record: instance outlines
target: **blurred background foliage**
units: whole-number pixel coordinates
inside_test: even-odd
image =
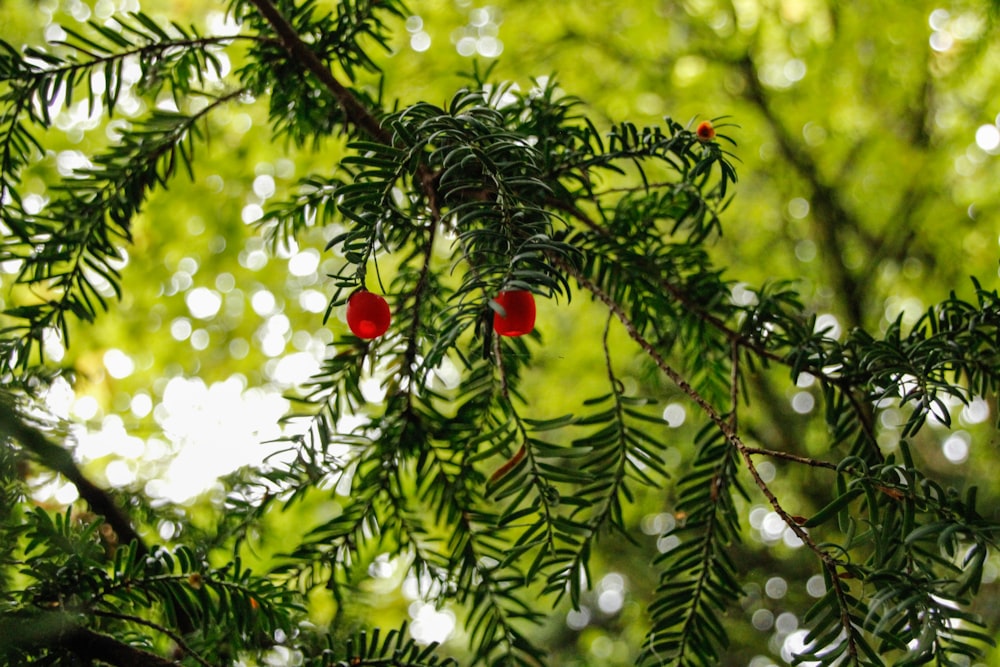
[[[565,92],[581,98],[594,123],[717,120],[737,142],[739,181],[712,254],[727,278],[752,283],[794,280],[809,309],[836,332],[860,326],[881,331],[899,317],[909,324],[952,291],[970,296],[975,275],[987,290],[996,288],[1000,214],[1000,35],[989,3],[981,1],[659,0],[630,3],[606,0],[430,0],[411,3],[387,54],[375,51],[386,76],[368,83],[372,96],[443,104],[474,68],[494,64],[493,77],[525,88],[554,75]],[[342,147],[333,139],[319,150],[271,141],[265,105],[248,100],[212,115],[209,144],[199,149],[194,180],[178,179],[154,195],[137,222],[123,275],[124,297],[92,325],[75,325],[70,349],[48,340],[47,357],[73,371],[49,393],[48,406],[70,424],[76,458],[94,481],[133,498],[145,531],[168,543],[199,538],[219,546],[220,563],[233,542],[219,513],[226,486],[217,478],[263,460],[291,404],[283,397],[315,372],[333,340],[347,331],[341,310],[321,324],[332,292],[321,276],[338,271],[340,259],[323,248],[337,229],[312,229],[293,247],[270,248],[257,225],[269,203],[289,197],[295,181],[311,173],[330,174]],[[605,540],[593,561],[594,585],[581,611],[560,610],[545,627],[554,665],[633,665],[645,629],[645,603],[656,583],[647,565],[660,548],[657,539],[675,520],[670,492],[646,489],[626,509],[640,543]],[[735,559],[745,576],[747,596],[729,616],[733,644],[724,665],[785,665],[801,636],[799,614],[822,587],[776,516],[757,496],[741,508],[748,536]],[[522,387],[540,417],[561,415],[604,389],[587,369],[604,365],[598,340],[605,321],[591,303],[539,303],[543,344]],[[337,613],[376,624],[410,619],[414,637],[447,641],[448,650],[460,655],[466,644],[450,611],[423,602],[400,563],[372,554],[365,594],[340,611],[324,594],[312,596],[314,621],[326,623]],[[956,407],[958,430],[926,429],[918,435],[924,460],[945,482],[980,484],[982,508],[998,507],[997,446],[995,401],[986,398]],[[754,445],[819,453],[826,442],[823,420],[812,419],[818,397],[808,383],[790,384],[785,373],[760,372],[751,379],[756,410],[740,418]],[[24,190],[42,204],[51,185],[150,103],[126,89],[121,117],[107,124],[81,101],[60,116],[45,143],[53,152],[31,169]],[[678,475],[690,460],[700,419],[614,329],[611,343],[619,371],[634,390],[655,397],[670,470]],[[138,0],[1,0],[0,37],[16,45],[61,37],[61,27],[141,8]],[[244,558],[266,568],[272,555],[332,508],[309,497],[244,540]],[[759,465],[776,492],[805,513],[822,505],[823,476],[775,461]],[[221,4],[168,0],[142,0],[143,12],[196,25],[206,34],[230,30]],[[34,501],[53,508],[76,501],[75,488],[59,476],[40,468],[31,477]],[[884,445],[891,450],[900,427],[887,415],[881,422]],[[996,599],[998,563],[990,562],[984,600]],[[978,610],[997,628],[1000,606],[988,603]],[[8,284],[0,295],[5,304],[19,299]],[[985,664],[1000,665],[996,651]]]

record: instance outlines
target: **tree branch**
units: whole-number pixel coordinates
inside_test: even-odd
[[[71,454],[64,447],[51,443],[41,431],[29,425],[16,411],[8,400],[0,400],[0,435],[17,440],[37,458],[43,465],[62,475],[76,487],[81,498],[85,500],[95,513],[101,515],[116,533],[120,543],[135,543],[137,552],[141,556],[146,556],[148,549],[128,518],[107,492],[98,487],[85,477],[74,461]]]
[[[330,70],[298,35],[293,27],[269,0],[249,0],[272,27],[278,35],[289,54],[296,59],[318,79],[331,93],[340,105],[347,119],[360,130],[372,138],[390,146],[392,142],[391,134],[384,129],[376,117],[360,103],[358,99],[342,84],[335,77]]]
[[[20,650],[57,649],[68,651],[89,664],[94,661],[118,667],[176,667],[177,663],[145,650],[122,642],[110,636],[77,625],[68,614],[57,612],[14,618],[0,618],[0,636],[5,640],[0,649],[0,658],[15,657]]]
[[[771,127],[781,152],[813,189],[813,203],[820,241],[827,251],[828,267],[841,294],[849,328],[860,327],[864,322],[863,296],[864,292],[856,279],[844,264],[844,249],[840,230],[845,226],[860,232],[861,228],[855,215],[846,209],[841,202],[836,190],[824,181],[814,160],[793,138],[776,113],[758,77],[756,64],[748,53],[738,62],[747,83],[746,98],[756,106]]]

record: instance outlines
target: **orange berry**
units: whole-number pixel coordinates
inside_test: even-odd
[[[716,135],[715,129],[710,121],[706,120],[700,123],[697,127],[696,132],[699,141],[706,142],[712,141]]]

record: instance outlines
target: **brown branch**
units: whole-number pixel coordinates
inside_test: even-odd
[[[62,475],[76,487],[80,496],[96,515],[101,515],[117,536],[119,543],[133,545],[138,556],[143,557],[149,554],[149,549],[133,526],[129,518],[108,492],[93,484],[82,472],[67,449],[49,441],[42,432],[25,421],[8,399],[0,400],[0,436],[17,440],[44,466]],[[177,617],[178,630],[184,635],[194,631],[193,621],[184,610],[179,610]]]
[[[103,517],[117,535],[120,543],[134,543],[138,554],[143,557],[148,553],[148,549],[132,525],[129,519],[107,492],[92,483],[77,466],[70,453],[64,447],[51,443],[41,431],[25,422],[8,401],[0,401],[0,434],[17,440],[45,466],[63,476],[76,487],[81,498],[86,501],[93,511]]]
[[[733,447],[739,451],[756,483],[774,509],[793,532],[825,563],[836,564],[836,560],[814,542],[803,527],[782,507],[778,500],[758,474],[747,447],[730,422],[675,369],[671,366],[653,344],[648,341],[636,327],[622,307],[609,295],[580,271],[566,263],[557,260],[557,263],[583,287],[606,305],[625,328],[628,334],[667,377],[703,411]]]
[[[175,667],[177,663],[139,648],[123,643],[111,637],[83,628],[77,627],[59,637],[58,642],[68,650],[87,660],[98,660],[119,667]]]
[[[185,642],[180,635],[163,626],[140,617],[112,612],[98,611],[91,612],[96,616],[121,620],[145,626],[165,635],[171,639],[184,654],[188,655],[197,662],[205,667],[213,667],[213,665],[204,659]]]
[[[298,35],[294,28],[269,0],[249,0],[276,32],[289,54],[303,65],[330,91],[341,107],[347,119],[359,129],[373,139],[388,145],[392,143],[391,134],[384,129],[376,117],[367,109],[360,102],[344,85],[339,82],[330,70]]]
[[[77,625],[69,615],[61,612],[46,612],[28,617],[0,619],[0,636],[4,641],[0,643],[0,658],[4,658],[11,651],[46,649],[50,650],[59,649],[70,652],[88,664],[94,661],[116,667],[175,667],[178,663],[137,647],[122,642],[112,637]]]
[[[808,457],[797,455],[787,452],[755,447],[746,447],[746,453],[750,455],[761,455],[785,460],[813,467],[823,468],[833,470],[837,470],[838,466],[832,463]]]

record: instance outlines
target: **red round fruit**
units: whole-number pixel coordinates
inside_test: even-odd
[[[347,322],[352,332],[360,338],[367,339],[375,338],[385,333],[389,326],[391,318],[390,310],[386,301],[382,296],[363,290],[354,293],[348,300],[346,315]]]
[[[713,140],[716,135],[715,129],[710,121],[706,120],[697,125],[696,134],[699,140],[703,142],[707,142]]]
[[[494,300],[503,310],[503,314],[495,311],[493,325],[496,333],[505,336],[519,336],[529,333],[533,330],[536,316],[536,308],[533,295],[530,291],[513,290],[500,292]]]

